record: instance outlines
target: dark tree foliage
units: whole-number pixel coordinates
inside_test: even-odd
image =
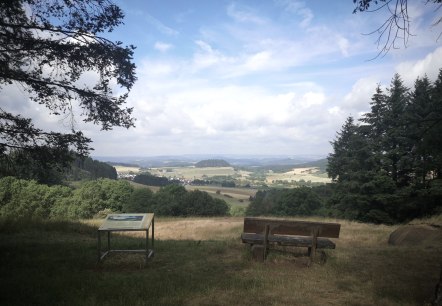
[[[72,164],[69,170],[65,174],[65,178],[69,180],[97,179],[100,178],[107,178],[116,180],[118,176],[115,168],[107,163],[98,161],[93,159],[89,157],[83,158],[77,157]]]
[[[124,107],[128,93],[135,81],[135,65],[131,62],[134,46],[124,47],[121,42],[113,42],[99,35],[105,32],[109,32],[122,23],[123,14],[119,7],[106,0],[6,0],[0,2],[0,90],[10,84],[15,84],[28,93],[31,100],[48,108],[53,114],[71,118],[72,132],[65,134],[42,130],[35,127],[29,119],[10,113],[6,110],[0,108],[0,158],[2,163],[13,164],[7,157],[13,152],[19,152],[34,160],[35,163],[59,163],[62,168],[73,158],[69,153],[71,149],[81,156],[86,156],[91,149],[88,144],[92,141],[74,128],[74,104],[80,105],[84,121],[102,125],[103,130],[108,130],[115,126],[130,127],[134,125],[134,120],[131,116],[132,109]],[[82,78],[86,72],[96,74],[96,84],[84,84]],[[115,87],[112,82],[127,91],[121,95],[114,94]]]
[[[381,143],[383,152],[385,152],[382,162],[383,169],[390,173],[393,180],[400,185],[407,185],[409,180],[409,170],[406,159],[407,152],[411,150],[411,143],[408,141],[406,136],[409,130],[404,116],[407,104],[409,103],[408,96],[408,89],[404,87],[403,83],[399,75],[396,74],[391,83],[390,87],[387,91],[386,110],[383,116],[383,122],[385,130],[385,135],[383,135],[378,139],[373,139]]]
[[[236,183],[233,181],[223,181],[221,184],[222,187],[228,187],[232,188],[236,187]]]
[[[431,105],[431,99],[433,87],[426,75],[423,79],[418,78],[415,82],[414,90],[410,96],[410,103],[407,105],[405,117],[410,130],[407,136],[413,146],[407,155],[410,167],[416,172],[412,177],[414,184],[426,185],[428,180],[427,176],[428,172],[432,167],[431,165],[434,153],[429,148],[429,144],[433,141],[426,134],[426,130],[429,128],[428,123],[431,119],[432,112]]]
[[[152,205],[154,193],[150,189],[146,188],[136,188],[132,193],[130,198],[127,202],[123,204],[122,211],[125,213],[146,213],[150,212],[150,208]]]
[[[156,194],[146,188],[135,189],[127,180],[120,180],[100,179],[83,182],[78,188],[74,189],[64,186],[49,186],[38,183],[34,180],[23,180],[12,177],[0,178],[0,217],[17,218],[27,217],[32,218],[38,217],[43,218],[67,218],[71,219],[100,217],[113,212],[142,213],[153,212],[159,215],[174,216],[221,216],[228,215],[229,208],[225,201],[212,198],[208,193],[196,190],[188,192],[183,186],[173,185],[162,187]]]
[[[170,182],[168,178],[164,177],[158,177],[153,175],[149,173],[144,173],[136,175],[133,181],[140,184],[151,186],[165,186],[173,183],[171,182]]]
[[[333,194],[327,202],[328,208],[342,217],[376,223],[396,223],[437,212],[442,209],[440,177],[442,144],[440,135],[442,131],[442,114],[441,99],[442,69],[433,85],[426,77],[417,79],[413,90],[404,87],[399,75],[395,75],[389,88],[384,92],[378,87],[372,99],[371,110],[360,119],[361,124],[357,124],[349,117],[332,143],[333,151],[329,156],[328,174],[336,184]]]
[[[225,201],[223,200],[212,198],[208,193],[197,190],[193,191],[187,191],[184,186],[176,185],[170,185],[161,188],[158,192],[153,195],[152,199],[147,202],[144,209],[159,215],[172,216],[220,216],[228,214],[229,208]]]
[[[431,157],[431,161],[434,177],[438,179],[442,179],[442,106],[442,69],[441,69],[431,91],[431,97],[428,114],[424,121],[425,125],[423,126],[421,134],[424,140],[423,141],[432,155]]]
[[[324,206],[321,197],[312,188],[304,187],[300,187],[298,188],[277,190],[279,189],[262,190],[257,192],[246,211],[246,214],[254,216],[261,215],[297,216],[306,216],[319,214],[319,209]]]

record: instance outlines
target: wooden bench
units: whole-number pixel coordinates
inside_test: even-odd
[[[241,236],[243,243],[251,244],[254,257],[261,260],[265,260],[270,246],[275,245],[302,247],[307,247],[310,258],[309,263],[313,262],[314,257],[316,253],[316,249],[335,249],[335,243],[326,238],[339,238],[340,228],[340,224],[336,223],[313,222],[262,218],[246,217],[244,220],[244,229]]]

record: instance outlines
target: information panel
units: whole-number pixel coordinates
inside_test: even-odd
[[[115,231],[122,230],[145,230],[149,227],[153,217],[153,214],[141,213],[134,213],[130,214],[110,214],[108,215],[99,229],[101,231],[107,231],[111,230]]]
[[[154,213],[131,213],[129,214],[109,214],[99,228],[97,237],[98,239],[97,244],[98,252],[98,263],[100,263],[108,254],[116,252],[139,253],[145,254],[145,263],[147,263],[148,259],[154,256],[154,252],[153,248],[154,244]],[[111,233],[121,231],[145,231],[145,249],[134,250],[132,249],[128,250],[114,249],[111,248]],[[102,232],[107,233],[107,250],[102,253],[101,240]],[[149,248],[149,228],[151,232],[151,248]]]

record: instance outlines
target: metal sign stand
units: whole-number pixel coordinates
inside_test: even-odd
[[[111,253],[123,252],[128,253],[145,253],[145,264],[147,264],[149,258],[154,256],[154,213],[138,214],[133,214],[109,214],[98,230],[98,240],[97,244],[98,248],[98,259],[97,263],[100,263],[105,257]],[[132,250],[128,249],[129,250],[111,249],[111,232],[121,232],[123,231],[146,231],[145,244],[145,249]],[[107,251],[102,252],[101,240],[102,232],[107,233]],[[151,246],[149,246],[149,230],[151,227]]]

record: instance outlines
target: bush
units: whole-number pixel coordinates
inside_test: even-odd
[[[68,209],[70,217],[83,218],[91,218],[98,212],[105,209],[108,209],[114,212],[121,212],[124,204],[128,202],[133,191],[133,188],[128,181],[122,180],[117,181],[109,179],[97,179],[99,180],[90,181],[83,183],[79,188],[75,190],[72,201],[68,201],[72,207]]]
[[[274,189],[263,191],[258,191],[254,198],[252,200],[246,212],[247,215],[270,215],[293,216],[300,216],[315,215],[319,213],[319,210],[323,208],[323,201],[312,188],[304,187],[289,189]]]
[[[171,184],[167,178],[165,177],[158,177],[153,175],[149,173],[144,173],[142,174],[136,175],[134,179],[134,182],[141,184],[152,186],[165,186]]]
[[[72,192],[70,188],[62,186],[50,186],[39,184],[33,180],[29,181],[6,176],[5,178],[0,179],[0,215],[10,218],[34,217],[47,218],[51,215],[51,210],[62,202],[64,198],[72,195]]]
[[[149,189],[134,189],[127,180],[119,180],[101,179],[85,182],[76,190],[63,186],[46,186],[33,181],[22,180],[10,177],[0,179],[0,216],[4,216],[9,218],[28,217],[53,218],[66,218],[70,219],[101,217],[108,213],[117,212],[139,213],[152,212],[162,215],[175,216],[214,216],[227,215],[229,209],[225,201],[212,198],[208,193],[200,191],[189,192],[181,185],[170,185],[162,188],[155,194]]]
[[[225,201],[212,198],[208,193],[197,190],[188,192],[183,186],[175,185],[172,185],[163,187],[155,194],[153,198],[152,211],[157,214],[161,215],[178,216],[214,216],[227,215],[229,209]]]
[[[123,203],[122,211],[126,213],[146,213],[151,211],[153,202],[153,193],[150,189],[146,188],[140,188],[134,190],[131,195],[128,202]]]

